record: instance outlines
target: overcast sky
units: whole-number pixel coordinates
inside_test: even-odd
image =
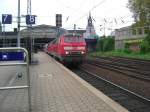
[[[127,7],[128,0],[32,0],[32,14],[37,16],[36,25],[42,24],[55,25],[55,14],[62,14],[63,16],[63,27],[66,28],[72,29],[74,24],[76,24],[77,28],[81,28],[85,29],[87,24],[87,18],[89,14],[89,10],[90,11],[92,16],[95,21],[93,21],[96,31],[99,35],[103,35],[104,30],[103,32],[104,23],[106,28],[106,32],[108,35],[111,30],[125,26],[131,25],[133,23],[132,14]],[[13,30],[14,27],[16,27],[15,21],[16,23],[17,9],[17,1],[19,0],[0,0],[0,21],[1,19],[1,15],[4,14],[12,14],[14,23],[13,25],[6,25],[8,31],[9,30]],[[22,15],[26,15],[27,11],[27,0],[20,0],[21,2],[21,13]],[[24,25],[25,20],[26,19],[22,18],[22,25]]]

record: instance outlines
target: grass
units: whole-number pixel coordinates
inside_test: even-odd
[[[116,56],[123,57],[134,58],[141,59],[150,60],[150,53],[144,54],[142,54],[138,52],[133,52],[129,53],[119,50],[121,51],[117,51],[103,52],[98,51],[100,52],[93,52],[89,54],[90,58],[92,56],[105,56],[103,57],[108,56]]]

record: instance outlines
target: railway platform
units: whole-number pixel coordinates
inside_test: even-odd
[[[31,96],[32,112],[128,112],[128,110],[127,110],[109,98],[89,84],[80,78],[62,65],[57,62],[52,58],[46,54],[42,52],[40,52],[35,55],[39,62],[38,65],[31,65],[30,67],[31,83]],[[5,98],[0,96],[0,112],[28,112],[27,98],[27,94],[26,90],[12,90],[6,94],[4,93]],[[14,82],[16,84],[20,84],[24,83],[26,77],[22,76],[22,78],[16,78]]]

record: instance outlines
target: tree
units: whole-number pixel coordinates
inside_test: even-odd
[[[113,38],[109,36],[106,38],[104,37],[100,37],[102,38],[98,41],[97,48],[98,50],[103,51],[109,51],[114,50],[114,38]]]
[[[133,12],[133,16],[138,26],[150,25],[150,0],[129,0],[128,5],[129,9],[130,7],[131,12]]]
[[[148,34],[141,44],[140,46],[141,50],[141,53],[145,53],[150,52],[150,32],[149,30]]]
[[[97,50],[100,51],[104,51],[103,48],[104,41],[104,37],[102,37],[98,40],[97,45]]]

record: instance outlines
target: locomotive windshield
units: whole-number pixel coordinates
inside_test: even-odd
[[[66,43],[67,42],[85,42],[84,38],[82,36],[78,35],[65,35],[64,39]]]

